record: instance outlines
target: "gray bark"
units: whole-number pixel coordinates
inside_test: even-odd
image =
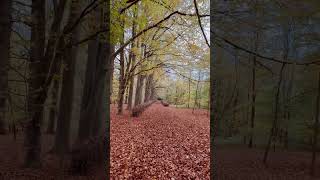
[[[153,74],[149,74],[147,77],[145,89],[145,95],[144,102],[149,102],[147,101],[151,100],[152,96],[151,95],[152,90],[153,78]]]
[[[138,75],[137,85],[136,90],[135,99],[135,103],[134,105],[136,106],[142,103],[142,92],[143,84],[145,76],[143,75]]]
[[[129,92],[128,99],[128,104],[127,109],[131,110],[133,103],[133,98],[134,88],[133,90],[134,82],[134,76],[132,75],[128,77],[130,82]],[[136,42],[134,41],[132,41],[131,44],[130,58],[131,66],[130,71],[132,67],[133,68],[136,62],[136,56],[132,50],[132,49],[136,47]],[[133,18],[132,31],[132,36],[133,38],[136,34],[136,24],[134,19]],[[138,16],[136,15],[138,14],[134,14],[134,17]],[[134,74],[134,71],[131,73]]]

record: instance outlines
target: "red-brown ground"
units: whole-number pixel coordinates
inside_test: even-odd
[[[302,152],[295,152],[281,151],[271,152],[268,161],[268,167],[264,166],[262,162],[263,155],[264,151],[255,149],[250,150],[246,147],[238,147],[231,147],[217,148],[216,153],[216,160],[217,168],[215,168],[216,173],[217,171],[218,180],[313,180],[320,179],[319,173],[314,179],[309,176],[310,158],[310,153]],[[317,174],[320,170],[319,162],[317,168]]]
[[[122,115],[116,115],[114,110],[112,113],[111,128],[111,179],[203,179],[209,179],[210,173],[210,167],[209,120],[206,111],[195,111],[195,114],[192,114],[192,110],[178,109],[171,107],[163,107],[160,103],[155,103],[146,110],[140,117],[136,118],[130,117],[127,111]]]
[[[123,115],[116,115],[116,108],[112,105],[111,118],[111,179],[202,179],[209,179],[209,160],[210,156],[209,143],[209,119],[206,111],[197,111],[192,115],[192,110],[182,109],[178,109],[171,107],[164,107],[159,104],[155,104],[150,107],[138,118],[131,118],[126,110]],[[310,161],[310,153],[306,152],[293,152],[279,151],[270,153],[269,166],[265,167],[262,163],[263,150],[254,149],[250,150],[248,148],[239,146],[218,147],[214,150],[216,157],[217,167],[213,168],[217,175],[217,180],[313,180],[320,179],[320,164],[318,159],[317,174],[317,178],[308,177]],[[44,156],[44,167],[40,171],[20,168],[20,166],[23,161],[23,137],[19,134],[17,141],[13,141],[12,135],[0,136],[0,180],[15,179],[20,180],[39,179],[93,179],[104,180],[105,174],[103,169],[97,171],[94,177],[73,177],[65,174],[52,156]],[[53,136],[44,135],[43,140],[43,151],[47,152],[51,147]]]

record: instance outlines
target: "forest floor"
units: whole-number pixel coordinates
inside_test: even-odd
[[[111,110],[111,167],[110,171],[111,179],[202,179],[209,179],[210,171],[209,163],[210,159],[209,134],[209,118],[205,110],[196,110],[193,115],[192,109],[179,109],[172,107],[163,107],[160,103],[155,103],[137,118],[131,117],[128,111],[124,111],[124,115],[116,115],[116,106],[112,105]],[[320,179],[320,163],[318,163],[317,170],[317,178],[312,178],[308,176],[310,163],[310,152],[281,151],[271,152],[268,161],[268,167],[265,167],[262,162],[263,150],[259,149],[251,149],[241,146],[223,146],[217,146],[214,151],[217,167],[213,169],[217,174],[217,180],[313,180]],[[12,135],[0,136],[0,180],[15,179],[19,180],[26,179],[44,179],[48,180],[53,179],[104,179],[105,169],[98,169],[92,173],[91,177],[70,176],[63,172],[64,168],[59,165],[54,157],[47,154],[43,154],[44,162],[42,170],[25,169],[20,167],[23,161],[23,136],[20,134],[14,142]],[[42,140],[43,144],[42,148],[43,152],[48,152],[52,146],[53,139],[53,135],[44,135]]]
[[[260,149],[249,149],[246,147],[233,145],[231,146],[217,147],[215,152],[217,168],[213,169],[217,174],[217,179],[222,180],[313,180],[320,179],[319,173],[320,169],[320,163],[318,163],[317,170],[317,176],[313,178],[309,176],[310,163],[311,157],[310,153],[304,152],[286,151],[282,151],[270,152],[268,160],[267,167],[262,163],[262,159],[264,154],[264,150]]]
[[[104,169],[97,169],[93,172],[89,172],[88,176],[73,176],[68,172],[69,168],[64,160],[61,164],[57,157],[47,152],[51,151],[54,136],[45,134],[42,137],[42,152],[43,152],[41,156],[42,160],[42,167],[39,169],[25,168],[23,167],[24,155],[24,148],[23,146],[24,138],[22,134],[18,134],[16,141],[13,139],[13,135],[0,135],[0,180],[53,180],[60,179],[73,180],[102,179],[105,177],[105,173]]]
[[[209,118],[206,110],[195,110],[194,115],[191,109],[179,109],[172,107],[165,107],[157,102],[150,107],[138,117],[130,117],[129,111],[125,111],[123,115],[116,115],[116,110],[112,107],[111,134],[111,179],[204,179],[209,179],[210,173],[210,155],[209,132]]]

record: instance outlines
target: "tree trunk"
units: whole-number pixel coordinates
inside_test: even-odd
[[[287,97],[286,102],[287,100],[286,111],[286,123],[284,139],[284,145],[285,149],[288,149],[289,147],[289,124],[291,120],[291,109],[289,104],[288,103],[288,102],[291,97],[293,92],[294,74],[295,68],[295,64],[292,64],[289,73],[289,86],[287,92]]]
[[[320,105],[320,71],[318,74],[318,91],[317,98],[316,111],[313,133],[314,133],[313,135],[312,152],[311,169],[311,175],[314,176],[315,176],[316,168],[316,158],[317,148],[319,129],[320,115],[319,111]]]
[[[256,80],[256,56],[253,56],[252,77],[252,81],[251,86],[252,84],[251,95],[251,101],[252,99],[251,105],[251,109],[250,126],[250,134],[248,147],[251,148],[253,147],[254,128],[255,126],[255,110],[256,92],[255,88]],[[259,36],[258,32],[256,32],[255,43],[255,52],[257,52],[258,46],[258,36]]]
[[[35,79],[31,79],[30,83],[34,82],[30,88],[37,89],[39,93],[33,94],[32,98],[33,104],[38,105],[38,108],[34,108],[32,114],[28,114],[29,118],[32,118],[26,123],[25,148],[26,146],[25,165],[28,166],[36,166],[40,164],[40,137],[40,124],[42,117],[43,105],[47,97],[48,92],[48,88],[51,82],[52,78],[52,74],[55,73],[56,69],[50,69],[53,58],[55,54],[55,49],[57,46],[59,40],[57,40],[57,34],[59,34],[62,20],[65,11],[64,11],[67,0],[61,0],[59,2],[49,34],[49,38],[44,56],[40,59],[44,60],[41,68],[37,68],[42,70],[43,76],[38,76],[39,83],[37,84]],[[42,4],[46,1],[38,0],[33,3],[34,8],[32,8],[34,12],[33,13],[36,17],[36,14],[42,14],[36,11],[44,11]],[[40,46],[43,42],[39,43],[32,43],[31,52],[32,51],[31,55],[38,53],[38,50],[32,50],[33,49],[37,49],[36,46]],[[32,41],[36,41],[34,36],[44,36],[43,34],[32,32],[31,37]],[[36,71],[36,65],[40,63],[35,63],[29,71]],[[30,56],[31,59],[37,59],[37,58]],[[33,31],[36,31],[35,27],[32,27]],[[44,14],[40,18],[45,18]],[[29,112],[29,104],[28,106],[27,112]],[[57,62],[53,62],[54,65]],[[51,66],[55,68],[55,65]],[[30,73],[31,75],[35,73]],[[28,99],[28,103],[30,102]]]
[[[63,56],[62,78],[61,97],[59,108],[57,123],[56,133],[54,145],[54,150],[57,154],[62,155],[69,151],[70,139],[70,125],[72,116],[74,97],[74,90],[75,70],[76,62],[77,58],[78,50],[77,46],[72,47],[72,45],[78,41],[79,32],[79,28],[74,28],[70,33],[69,38],[65,47],[69,50],[64,51]],[[68,23],[67,27],[75,23],[76,17],[80,16],[79,15],[80,9],[80,3],[75,0],[71,1],[70,14],[68,19]]]
[[[237,119],[238,110],[237,109],[239,98],[239,90],[238,85],[239,77],[238,77],[239,75],[238,70],[239,72],[238,67],[239,69],[238,65],[239,67],[238,60],[239,62],[237,51],[236,49],[235,62],[235,96],[233,104],[233,121],[231,122],[236,123]],[[231,133],[233,133],[232,131]]]
[[[196,88],[196,93],[195,98],[194,105],[192,113],[194,113],[195,108],[198,102],[198,93],[199,83],[201,79],[201,70],[199,70],[199,74],[197,83]]]
[[[118,99],[118,110],[117,114],[122,114],[123,110],[123,103],[124,95],[126,87],[125,84],[126,84],[125,79],[125,53],[123,49],[120,53],[120,69],[119,82]],[[125,24],[124,19],[122,23],[123,29],[123,31],[121,39],[120,46],[122,46],[124,42],[124,24]]]
[[[142,103],[141,100],[142,102],[142,92],[143,84],[145,76],[143,75],[138,75],[137,85],[136,89],[135,102],[135,106],[136,106]]]
[[[292,64],[294,65],[290,65],[287,69],[289,69],[286,71],[287,77],[284,84],[284,102],[284,119],[286,120],[285,125],[283,132],[283,140],[284,148],[288,149],[288,132],[291,115],[290,113],[291,109],[288,101],[289,101],[290,98],[292,94],[293,84],[294,78],[294,74],[295,64]],[[290,50],[290,43],[291,31],[290,24],[286,24],[284,29],[284,54],[283,59],[287,61],[288,57]],[[287,86],[285,85],[286,83],[287,85]]]
[[[191,90],[191,69],[190,71],[188,83],[188,102],[187,107],[190,108],[190,104]]]
[[[28,120],[26,124],[26,133],[25,140],[26,154],[25,165],[28,167],[38,167],[42,164],[40,163],[41,143],[41,124],[42,120],[43,104],[39,104],[37,98],[38,93],[42,85],[41,81],[44,75],[43,72],[44,61],[43,57],[45,46],[45,1],[41,0],[32,0],[32,9],[31,16],[32,20],[31,33],[31,41],[30,62],[29,69],[30,73],[29,80],[27,103]],[[32,118],[32,113],[34,115]]]
[[[109,114],[108,115],[109,110],[108,107],[110,106],[111,84],[110,82],[112,78],[113,71],[112,69],[113,59],[110,59],[110,55],[112,50],[112,46],[110,45],[108,40],[106,41],[96,36],[96,39],[89,42],[88,51],[88,59],[86,69],[86,73],[80,114],[79,128],[78,135],[78,142],[84,142],[88,137],[97,135],[101,133],[102,129],[102,125]],[[101,28],[105,27],[107,24],[100,19]],[[95,15],[100,18],[101,12]]]
[[[113,81],[114,65],[114,59],[109,60],[113,63],[111,64],[110,65],[110,71],[111,75],[109,85],[110,83],[110,94],[109,98],[110,98],[108,102],[111,104],[112,104],[111,97],[113,93]],[[110,54],[113,54],[115,51],[115,46],[111,44],[110,45]]]
[[[102,148],[105,164],[103,164],[103,168],[107,168],[106,179],[109,179],[110,143],[109,137],[110,127],[110,105],[111,85],[113,70],[113,58],[111,58],[113,46],[110,43],[109,30],[106,33],[106,39],[104,39],[100,36],[90,42],[88,58],[86,74],[84,86],[84,92],[82,96],[81,110],[80,114],[79,129],[77,143],[82,144],[91,136],[102,135],[104,143]],[[110,29],[110,14],[109,10],[110,6],[110,1],[106,1],[104,8],[98,9],[104,14],[97,13],[99,17],[103,17],[100,21],[102,29]],[[90,152],[94,154],[98,152]]]
[[[153,74],[149,74],[147,77],[145,91],[145,97],[144,102],[148,102],[151,98],[151,92],[153,80]]]
[[[282,82],[283,72],[284,69],[286,64],[284,63],[283,62],[280,72],[280,76],[278,81],[276,94],[275,99],[275,108],[274,119],[272,125],[272,129],[271,127],[268,143],[264,154],[263,163],[266,164],[267,162],[267,160],[270,149],[272,143],[276,138],[278,127],[278,115],[279,105],[280,87]]]
[[[49,115],[49,121],[47,131],[48,134],[54,134],[55,132],[56,117],[57,113],[57,103],[58,99],[59,85],[59,81],[56,79],[54,79],[52,83],[53,83],[51,93],[51,105]]]
[[[11,8],[12,1],[10,0],[3,0],[0,3],[0,56],[1,57],[0,62],[0,134],[6,134],[5,118],[6,110],[6,104],[8,96],[8,68],[10,56],[10,46],[11,24],[11,12],[12,6]]]
[[[215,147],[215,138],[217,134],[219,117],[218,116],[217,95],[217,83],[218,75],[217,71],[219,63],[219,61],[217,61],[217,47],[212,43],[210,49],[210,55],[211,53],[210,60],[210,112],[210,149],[214,151],[212,153],[211,151],[210,162],[210,168],[212,169],[216,167],[217,166],[216,159],[216,151],[213,150],[217,147]],[[214,43],[214,38],[215,38],[212,32],[214,32],[213,19],[213,18],[210,18],[210,41]],[[210,1],[210,11],[211,17],[214,13],[214,9],[215,5],[214,1]],[[213,171],[213,173],[210,173],[210,178],[211,180],[216,179],[218,179],[218,175],[216,171]]]
[[[132,96],[133,98],[133,89],[134,81],[134,77],[132,77],[134,76],[130,77],[130,84],[129,91],[128,100],[128,104],[127,109],[130,110],[132,109],[133,100]]]
[[[156,98],[156,93],[155,82],[153,81],[152,80],[151,89],[150,99],[153,100]]]
[[[129,86],[126,86],[125,95],[125,99],[124,97],[125,101],[124,99],[124,104],[128,104],[128,98]]]
[[[133,91],[134,81],[134,77],[133,75],[135,71],[133,69],[134,65],[135,67],[136,60],[136,56],[133,50],[136,46],[136,41],[132,41],[131,44],[130,59],[131,65],[130,72],[131,72],[130,76],[127,77],[130,78],[130,83],[128,99],[128,104],[127,109],[131,110],[133,105],[133,97],[134,89]],[[137,17],[137,13],[136,13],[132,16],[136,17],[133,19],[132,26],[132,36],[133,38],[136,34],[136,23],[135,18]]]

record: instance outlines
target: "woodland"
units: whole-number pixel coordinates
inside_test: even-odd
[[[211,167],[217,167],[213,170],[214,176],[218,179],[320,179],[320,165],[318,155],[319,151],[320,85],[319,62],[320,38],[319,29],[320,2],[315,0],[290,0],[268,1],[260,0],[226,1],[212,0],[211,5],[210,36],[212,45],[211,49],[211,108],[211,150],[213,154],[211,161]]]
[[[0,178],[5,179],[199,179],[286,179],[295,180],[320,178],[319,152],[320,100],[319,44],[320,4],[318,0],[188,0],[30,0],[0,0]]]
[[[209,1],[205,0],[192,1],[144,0],[0,0],[0,7],[0,132],[0,177],[6,179],[92,179],[191,178],[209,179],[210,174],[209,101],[209,58]]]

